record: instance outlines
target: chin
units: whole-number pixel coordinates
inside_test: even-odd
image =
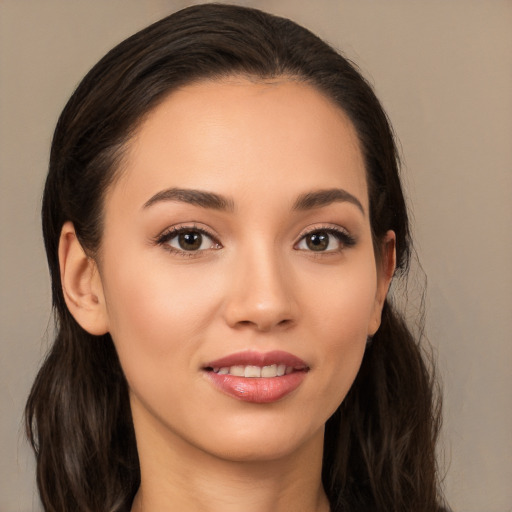
[[[278,423],[272,426],[255,423],[244,428],[237,428],[231,429],[221,428],[216,434],[210,429],[208,441],[203,445],[203,449],[220,459],[238,462],[270,462],[284,459],[307,450],[314,444],[323,449],[324,424],[308,429],[297,429],[297,424],[285,426]]]
[[[234,462],[247,463],[262,463],[273,462],[285,459],[297,453],[300,445],[277,443],[272,443],[260,444],[246,440],[231,442],[226,446],[216,446],[213,450],[209,450],[212,455],[221,460]]]

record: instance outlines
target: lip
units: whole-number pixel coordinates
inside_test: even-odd
[[[305,361],[290,353],[282,351],[259,352],[253,351],[245,351],[226,356],[208,363],[203,366],[204,375],[217,389],[227,395],[239,400],[254,403],[271,403],[280,400],[298,388],[307,375],[309,368]],[[213,368],[236,366],[268,366],[276,364],[293,367],[294,371],[285,375],[267,378],[261,377],[257,378],[241,377],[228,374],[219,374],[214,372]]]
[[[216,360],[209,362],[202,367],[205,368],[228,367],[238,365],[268,366],[274,364],[282,364],[293,367],[297,369],[307,369],[308,365],[300,358],[288,352],[276,350],[276,351],[263,352],[251,351],[250,350],[232,354]]]

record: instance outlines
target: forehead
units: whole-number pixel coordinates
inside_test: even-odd
[[[121,177],[113,188],[123,190],[123,195],[134,193],[140,205],[159,189],[175,186],[197,188],[236,195],[238,186],[242,185],[255,193],[275,189],[293,194],[302,190],[327,188],[341,186],[358,196],[363,205],[367,204],[367,194],[364,163],[355,129],[345,113],[329,99],[308,84],[284,78],[271,81],[251,81],[241,77],[188,85],[173,92],[146,117],[129,144]]]

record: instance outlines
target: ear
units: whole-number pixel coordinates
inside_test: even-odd
[[[386,234],[379,249],[379,258],[377,262],[377,288],[373,312],[369,327],[368,336],[373,336],[377,331],[380,326],[382,310],[396,266],[396,236],[394,232],[390,230]]]
[[[83,329],[93,335],[101,335],[108,332],[108,320],[101,278],[96,263],[92,258],[88,257],[77,238],[73,224],[68,221],[63,225],[59,242],[59,257],[61,281],[66,304],[71,314]]]

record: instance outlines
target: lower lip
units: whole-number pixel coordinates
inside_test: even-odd
[[[223,374],[219,374],[209,370],[206,375],[213,384],[221,391],[227,395],[242,401],[257,403],[270,403],[275,402],[283,398],[298,388],[306,376],[307,371],[297,371],[280,377],[260,378],[249,378]]]

